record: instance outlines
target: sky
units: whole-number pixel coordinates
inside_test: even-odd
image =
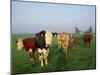
[[[55,32],[61,32],[63,31],[72,33],[75,32],[75,27],[78,27],[80,30],[84,32],[84,31],[88,30],[91,25],[92,28],[94,33],[95,29],[95,6],[79,5],[62,4],[58,4],[44,3],[28,2],[12,1],[12,32],[15,33],[36,33],[42,30],[49,30]]]

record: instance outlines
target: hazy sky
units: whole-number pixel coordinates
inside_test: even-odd
[[[85,31],[85,30],[89,29],[90,26],[92,26],[94,32],[95,30],[95,6],[85,6],[79,5],[57,4],[40,3],[28,2],[22,2],[12,1],[12,32],[15,33],[35,33],[40,31],[41,30],[48,30],[48,29],[52,31],[60,32],[62,31],[71,32],[75,32],[75,27],[77,26],[81,31]]]

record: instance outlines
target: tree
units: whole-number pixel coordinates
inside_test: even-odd
[[[92,33],[92,27],[90,27],[89,30],[90,33]]]
[[[75,26],[75,31],[76,33],[80,33],[81,31],[76,27]]]
[[[91,25],[89,29],[84,32],[86,33],[92,33],[92,28]]]

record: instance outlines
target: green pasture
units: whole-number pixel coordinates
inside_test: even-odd
[[[76,45],[68,48],[68,52],[66,56],[64,54],[61,48],[60,50],[57,45],[57,38],[55,37],[53,37],[52,46],[50,50],[50,52],[48,58],[48,65],[46,65],[43,67],[40,66],[40,63],[38,59],[38,54],[36,50],[35,54],[34,57],[35,57],[34,61],[30,62],[29,60],[29,56],[28,52],[24,51],[26,50],[24,49],[21,51],[17,51],[16,48],[16,40],[18,40],[20,38],[34,37],[31,35],[12,35],[11,44],[11,67],[12,73],[13,75],[17,74],[30,73],[37,73],[50,72],[65,71],[70,71],[81,70],[85,70],[96,69],[96,41],[96,37],[94,36],[91,43],[91,47],[89,48],[85,46],[84,45],[82,39],[82,35],[78,35],[76,36],[77,38],[77,44],[74,44]]]

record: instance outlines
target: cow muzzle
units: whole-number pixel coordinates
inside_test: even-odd
[[[21,51],[22,48],[18,47],[17,46],[17,51]]]

